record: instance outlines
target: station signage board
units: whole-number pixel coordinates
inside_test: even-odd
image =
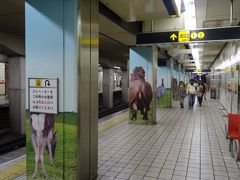
[[[136,44],[153,44],[158,43],[156,44],[167,43],[180,43],[201,42],[221,41],[236,40],[240,39],[240,26],[234,26],[236,27],[218,28],[210,28],[191,30],[170,31],[168,32],[159,32],[145,33],[137,34],[137,40]]]
[[[58,112],[58,79],[56,78],[29,78],[29,111],[31,112],[38,113],[57,114]]]

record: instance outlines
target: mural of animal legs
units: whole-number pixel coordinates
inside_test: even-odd
[[[53,156],[52,147],[53,134],[52,130],[51,130],[48,136],[47,147],[48,147],[47,150],[48,148],[49,158],[49,162],[51,166],[54,166],[53,158],[52,154]]]
[[[47,177],[44,165],[44,161],[43,152],[46,145],[46,141],[44,142],[43,140],[42,145],[37,144],[36,137],[35,135],[32,135],[32,142],[34,147],[35,157],[35,169],[32,177],[35,178],[37,177],[38,173],[38,164],[41,163],[42,167],[42,172],[45,178]]]
[[[35,169],[32,177],[35,178],[37,177],[38,171],[37,173],[38,167],[39,157],[39,153],[37,149],[37,147],[36,149],[34,145],[35,155]]]
[[[132,115],[131,120],[134,120],[135,122],[137,115],[137,111],[133,110],[131,112]]]
[[[136,120],[137,118],[137,107],[135,103],[134,103],[131,108],[131,113],[132,117],[131,115],[131,120]]]
[[[41,146],[43,147],[39,148],[40,154],[40,160],[42,168],[42,172],[44,176],[45,179],[47,176],[44,164],[44,158],[43,153],[45,146]]]
[[[142,112],[143,116],[143,119],[141,120],[148,120],[148,114],[149,108],[148,104],[149,102],[147,100],[146,94],[144,93],[142,93],[142,97],[141,101],[142,99],[143,109],[143,114]]]
[[[36,136],[34,135],[32,135],[32,141],[34,149],[35,155],[35,169],[32,177],[35,178],[37,177],[38,171],[37,173],[38,169],[38,164],[40,160],[39,158],[39,154],[38,147],[36,143]]]
[[[143,116],[143,120],[148,120],[148,111],[145,107],[144,109]]]

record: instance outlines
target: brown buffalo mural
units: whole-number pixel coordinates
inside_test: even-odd
[[[132,72],[129,85],[130,89],[130,104],[131,116],[131,120],[137,120],[137,112],[138,110],[141,112],[143,121],[144,120],[148,120],[148,112],[150,109],[150,105],[152,98],[153,94],[151,84],[146,81],[145,80],[145,71],[142,66],[138,66],[133,69],[133,74]]]

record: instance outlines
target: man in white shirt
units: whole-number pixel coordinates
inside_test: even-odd
[[[190,81],[188,85],[187,86],[186,92],[188,95],[189,109],[193,108],[193,107],[195,103],[195,99],[196,89],[197,84],[194,82],[194,79],[190,79]]]

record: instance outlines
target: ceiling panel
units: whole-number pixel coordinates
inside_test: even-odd
[[[103,35],[99,35],[99,56],[102,57],[109,59],[113,61],[127,61],[129,58],[129,47],[118,42],[113,40],[113,39],[107,37]]]
[[[117,14],[123,19],[130,22],[133,21],[141,21],[165,18],[169,17],[169,15],[162,1],[163,0],[101,0],[104,4]]]
[[[100,14],[99,15],[99,29],[100,33],[101,33],[126,45],[131,46],[135,45],[136,43],[136,36],[133,34],[128,32],[110,20],[108,19],[104,16]]]
[[[21,36],[24,36],[25,32],[25,22],[24,7],[25,1],[23,0],[0,0],[0,32],[3,32]]]

